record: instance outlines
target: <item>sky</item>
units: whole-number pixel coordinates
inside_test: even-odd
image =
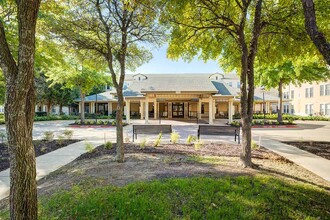
[[[152,50],[153,58],[147,63],[143,65],[138,68],[134,72],[128,71],[127,73],[131,74],[142,73],[149,74],[156,73],[154,74],[167,73],[208,73],[223,72],[219,66],[216,61],[209,61],[206,63],[203,61],[196,58],[190,62],[186,62],[181,59],[177,61],[173,61],[166,58],[167,45],[165,45],[160,48],[154,49]]]

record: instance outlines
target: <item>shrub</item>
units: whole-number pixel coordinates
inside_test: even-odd
[[[46,145],[45,147],[44,145],[42,148],[41,146],[40,152],[45,153],[47,149]]]
[[[146,138],[142,139],[142,140],[139,145],[140,145],[140,148],[144,149],[147,143],[147,139]]]
[[[103,125],[103,121],[99,121],[101,120],[97,121],[97,125]]]
[[[67,129],[63,131],[63,135],[67,138],[65,139],[69,139],[69,141],[72,137],[74,132],[73,130],[69,130]]]
[[[116,121],[115,120],[111,122],[112,126],[116,126]]]
[[[188,144],[190,144],[196,141],[197,139],[197,137],[192,135],[188,135],[186,142]]]
[[[54,139],[54,132],[50,131],[45,131],[44,134],[44,140],[51,141]]]
[[[112,149],[113,145],[114,144],[110,141],[107,141],[104,145],[105,149],[109,150]]]
[[[203,148],[204,142],[200,139],[198,140],[195,142],[194,141],[194,146],[195,150],[199,150],[202,146]]]
[[[64,142],[64,136],[62,135],[58,135],[58,142],[61,146]]]
[[[176,132],[172,132],[170,136],[171,142],[175,144],[179,141],[180,137],[180,135]]]
[[[161,132],[160,132],[157,139],[155,140],[154,145],[156,147],[157,147],[161,144],[162,134]]]
[[[257,143],[252,140],[251,143],[251,148],[254,150],[261,148],[260,147]]]
[[[86,143],[85,146],[85,148],[88,153],[92,153],[94,149],[94,146],[90,143]]]

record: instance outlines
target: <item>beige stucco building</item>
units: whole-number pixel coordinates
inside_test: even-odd
[[[283,93],[283,98],[288,101],[284,106],[284,112],[297,115],[318,115],[330,117],[330,80],[328,80],[323,82],[305,83],[300,86],[290,85],[284,88]]]
[[[125,80],[124,91],[126,119],[129,123],[131,118],[135,118],[144,119],[147,124],[149,119],[159,119],[160,117],[166,119],[203,119],[208,120],[209,124],[213,124],[214,120],[218,118],[227,118],[230,123],[234,115],[240,113],[240,89],[239,79],[234,75],[227,75],[216,73],[214,74],[144,74],[126,75]],[[116,109],[117,103],[116,92],[114,88],[108,88],[109,90],[100,94],[89,96],[85,98],[85,112],[92,113],[111,114]],[[261,113],[264,107],[266,113],[274,112],[273,105],[278,103],[278,97],[265,93],[256,92],[255,99],[254,111]],[[75,100],[80,103],[80,98]],[[78,111],[81,112],[81,106]]]

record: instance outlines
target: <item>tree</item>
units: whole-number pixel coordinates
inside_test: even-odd
[[[52,82],[42,71],[37,78],[36,76],[35,82],[36,86],[36,102],[42,105],[46,103],[47,109],[47,115],[49,115],[53,105],[59,105],[59,111],[61,115],[62,113],[62,107],[68,105],[72,103],[74,98],[74,94],[72,90],[68,88],[66,88],[63,84],[57,83]]]
[[[117,130],[117,154],[116,158],[118,162],[124,162],[124,157],[123,132],[122,117],[124,107],[123,88],[126,69],[134,70],[138,66],[151,59],[151,53],[142,45],[146,43],[160,43],[164,38],[164,29],[160,27],[157,21],[159,11],[160,1],[148,0],[134,1],[108,0],[104,1],[96,0],[83,1],[71,2],[67,5],[63,5],[63,14],[51,17],[49,18],[50,26],[53,32],[60,36],[74,48],[87,50],[95,56],[102,57],[107,64],[112,79],[112,83],[116,89],[118,97],[118,103],[116,111]]]
[[[62,84],[69,89],[73,89],[77,88],[79,90],[81,101],[81,120],[83,123],[85,119],[85,115],[84,106],[85,106],[84,99],[87,94],[92,91],[93,88],[100,85],[104,85],[109,83],[109,78],[105,74],[102,69],[103,69],[102,65],[96,65],[99,64],[95,60],[89,59],[85,61],[81,58],[82,54],[80,54],[75,57],[70,57],[67,61],[67,65],[63,66],[55,67],[48,72],[47,75],[52,82],[49,87],[53,87],[58,84]],[[78,61],[79,57],[83,60]],[[84,55],[85,59],[87,55]]]
[[[14,3],[10,1],[0,1],[0,65],[6,81],[6,94],[5,107],[6,127],[10,157],[10,209],[11,219],[37,219],[37,199],[36,176],[36,167],[35,154],[32,139],[32,133],[35,103],[34,72],[35,42],[35,35],[37,16],[40,4],[40,0],[21,0]],[[17,37],[14,41],[10,41],[12,36],[9,31],[11,28],[16,29]]]
[[[305,20],[305,27],[308,34],[315,45],[321,54],[322,54],[328,65],[330,65],[330,44],[327,40],[325,35],[326,34],[319,30],[319,28],[317,24],[314,1],[312,0],[301,0],[303,7],[304,14]],[[320,3],[319,8],[327,10],[327,14],[329,14],[330,13],[329,6],[330,2],[328,1],[317,1]],[[329,20],[326,20],[326,24],[325,28],[328,28],[327,23],[328,25]],[[326,30],[329,35],[328,29],[324,29]]]
[[[268,66],[264,68],[258,68],[256,72],[256,81],[258,85],[264,86],[268,89],[278,87],[279,95],[280,98],[278,116],[278,121],[281,122],[282,120],[283,98],[283,86],[287,85],[292,84],[298,85],[302,83],[316,81],[321,81],[330,78],[330,71],[323,64],[318,62],[318,56],[313,59],[306,60],[301,57],[297,57],[296,62],[290,61],[289,60],[284,63],[273,66]]]
[[[240,71],[241,91],[240,97],[241,101],[242,129],[242,145],[241,164],[245,167],[252,167],[251,154],[251,131],[253,111],[254,85],[254,62],[256,55],[260,33],[264,25],[261,21],[263,0],[221,1],[212,0],[190,1],[186,0],[182,1],[177,1],[171,0],[167,5],[166,10],[163,10],[164,14],[164,20],[169,20],[172,30],[168,53],[169,57],[174,58],[182,57],[189,60],[198,55],[204,60],[222,58],[227,57],[221,61],[229,61],[232,68]]]

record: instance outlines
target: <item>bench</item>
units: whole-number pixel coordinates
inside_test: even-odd
[[[226,126],[208,125],[199,125],[198,132],[198,139],[200,139],[200,136],[203,135],[213,135],[234,136],[236,143],[236,140],[238,140],[238,144],[240,144],[240,127],[230,126]]]
[[[137,135],[140,134],[157,134],[161,133],[164,134],[168,134],[172,133],[172,126],[170,125],[133,125],[133,143],[135,138],[136,139],[137,139]]]

